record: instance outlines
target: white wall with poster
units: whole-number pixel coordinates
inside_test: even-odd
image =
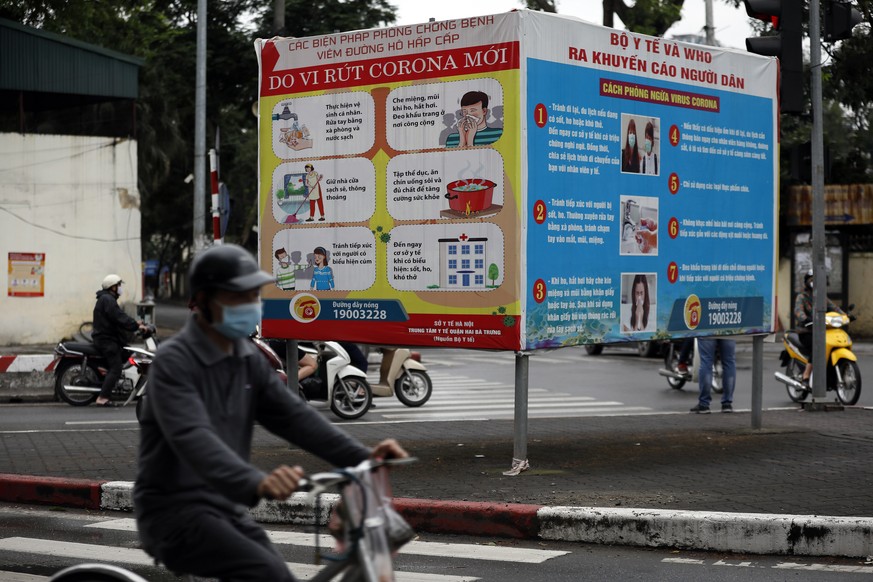
[[[0,134],[0,245],[0,255],[5,263],[0,300],[0,345],[50,343],[72,335],[84,321],[91,321],[96,293],[105,274],[115,272],[127,282],[122,303],[140,300],[141,258],[139,194],[137,188],[137,150],[135,141],[101,137],[26,134]],[[38,255],[43,265],[42,288],[38,291],[29,275]],[[27,269],[23,260],[29,255],[35,258]],[[21,256],[12,263],[10,255]]]

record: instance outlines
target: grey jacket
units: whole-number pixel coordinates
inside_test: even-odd
[[[149,372],[150,376],[142,423],[137,477],[134,489],[134,504],[141,532],[156,518],[192,503],[205,503],[221,511],[238,512],[257,502],[256,488],[266,474],[249,463],[253,429],[255,421],[273,433],[337,466],[350,466],[364,460],[370,453],[369,449],[333,425],[296,395],[290,392],[252,342],[247,339],[235,341],[233,356],[223,353],[203,332],[192,317],[181,332],[161,345]]]

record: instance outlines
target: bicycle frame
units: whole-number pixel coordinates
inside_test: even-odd
[[[369,478],[382,467],[412,462],[416,459],[385,460],[381,461],[367,459],[356,467],[315,474],[301,482],[300,489],[309,489],[313,498],[334,489],[340,492],[341,500],[335,509],[340,519],[344,543],[348,546],[342,553],[333,555],[317,553],[316,559],[325,558],[329,563],[312,578],[310,582],[327,582],[341,575],[343,581],[386,582],[394,579],[391,555],[414,536],[412,529],[390,508],[387,476],[383,478]]]
[[[325,557],[329,563],[309,580],[313,582],[328,582],[340,576],[343,582],[389,582],[394,580],[392,554],[415,536],[414,530],[390,507],[390,488],[386,474],[380,479],[371,478],[374,473],[385,467],[415,462],[415,458],[380,460],[368,459],[356,466],[312,475],[299,481],[298,488],[316,498],[326,492],[339,491],[341,499],[335,510],[339,515],[346,551],[332,555],[317,553],[317,558]],[[143,578],[125,569],[105,564],[81,564],[63,570],[51,578],[51,582],[145,582]]]

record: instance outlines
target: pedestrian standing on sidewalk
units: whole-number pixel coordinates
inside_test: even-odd
[[[713,373],[713,368],[717,349],[721,360],[723,375],[723,389],[721,401],[721,413],[733,413],[732,402],[736,379],[736,362],[735,358],[736,344],[734,339],[715,337],[709,338],[698,338],[698,345],[700,366],[699,373],[699,403],[689,412],[701,414],[710,414],[710,408]]]
[[[260,287],[275,281],[242,246],[227,244],[207,248],[193,259],[188,278],[194,312],[181,332],[162,344],[149,371],[149,390],[141,418],[138,474],[134,489],[134,508],[143,549],[174,572],[231,582],[295,582],[282,555],[246,510],[263,498],[285,500],[295,491],[304,473],[302,467],[281,465],[266,471],[250,463],[254,423],[335,466],[353,466],[368,458],[401,458],[409,455],[394,439],[387,439],[370,449],[331,423],[319,412],[289,390],[249,338],[261,319]]]
[[[103,357],[107,360],[108,370],[99,395],[95,403],[99,406],[111,406],[111,394],[121,376],[123,364],[123,348],[128,342],[127,333],[139,330],[145,331],[148,327],[128,316],[116,302],[122,293],[122,278],[115,274],[109,274],[102,280],[102,289],[95,294],[97,298],[92,317],[92,341]]]

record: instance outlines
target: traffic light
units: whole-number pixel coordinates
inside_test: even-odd
[[[780,108],[783,113],[802,113],[804,104],[802,42],[803,35],[802,26],[802,18],[803,0],[743,0],[749,16],[771,24],[778,31],[777,35],[746,38],[747,51],[762,55],[778,57],[780,62]]]
[[[862,21],[862,16],[860,12],[847,3],[826,0],[824,4],[825,11],[824,18],[824,26],[823,37],[826,42],[833,42],[851,37],[853,28]]]

